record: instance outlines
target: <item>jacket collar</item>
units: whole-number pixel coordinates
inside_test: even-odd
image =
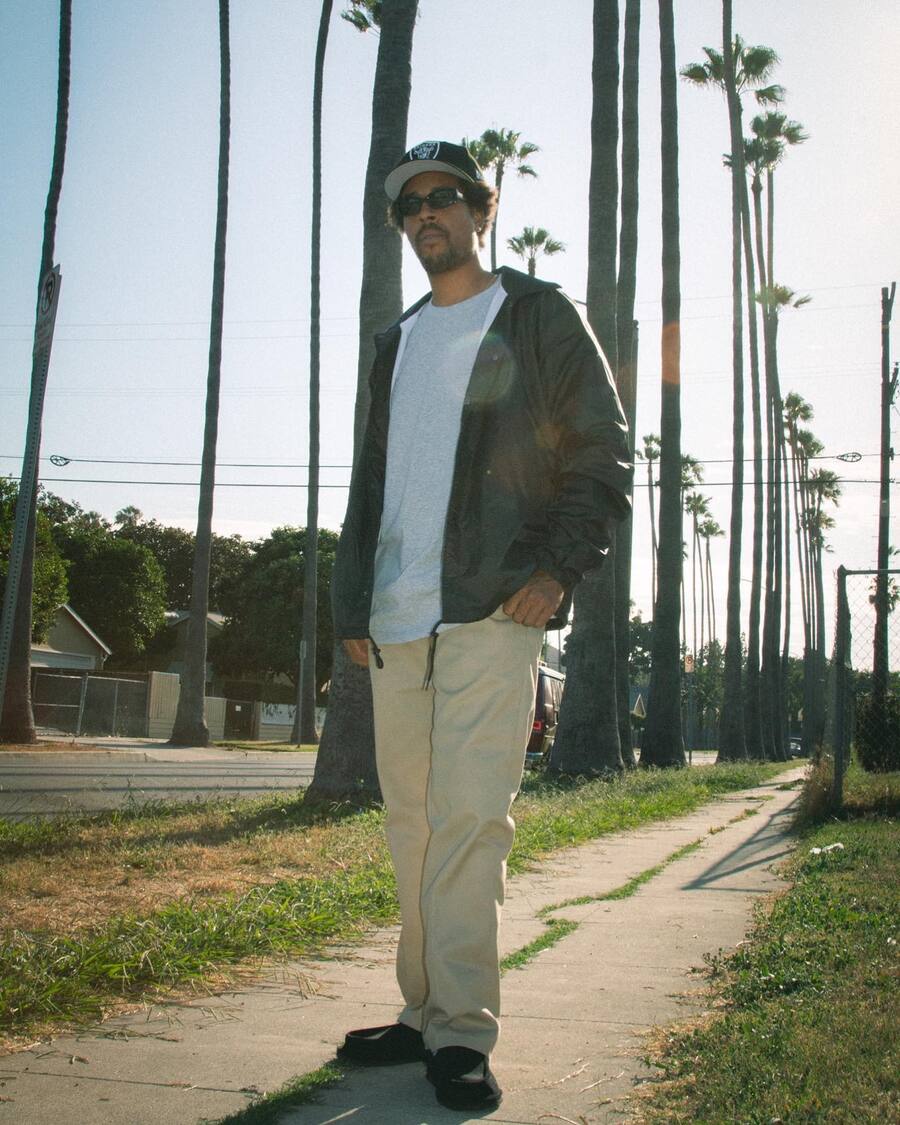
[[[520,271],[503,266],[492,272],[500,277],[502,287],[510,300],[514,302],[525,296],[536,293],[559,288],[558,283],[540,280]],[[404,321],[416,315],[432,296],[430,290],[411,306],[388,328],[376,336],[376,345],[388,341],[400,328]]]

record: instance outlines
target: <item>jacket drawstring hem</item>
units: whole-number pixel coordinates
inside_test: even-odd
[[[384,661],[381,655],[380,649],[372,637],[370,635],[368,639],[371,645],[376,667],[380,670],[384,668]]]
[[[441,621],[437,621],[430,634],[425,676],[422,685],[422,689],[426,690],[431,684],[433,677],[438,631]]]

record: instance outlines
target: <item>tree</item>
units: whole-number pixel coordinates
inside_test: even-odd
[[[801,143],[807,138],[798,122],[788,121],[784,113],[771,111],[754,117],[751,123],[752,138],[745,139],[745,163],[750,172],[759,288],[757,298],[762,307],[766,390],[767,503],[764,622],[762,644],[760,709],[763,722],[763,748],[766,758],[787,759],[789,738],[786,709],[787,679],[787,655],[789,651],[789,573],[785,574],[785,538],[789,528],[783,503],[782,468],[785,458],[783,412],[777,358],[777,306],[772,299],[774,288],[774,171],[786,147]],[[768,221],[768,255],[765,250],[762,208],[762,173],[767,177]],[[784,609],[784,641],[779,652],[782,629],[782,605]]]
[[[374,356],[374,335],[398,318],[402,311],[401,261],[402,247],[400,234],[385,223],[384,180],[405,148],[411,86],[411,52],[418,0],[383,0],[378,11],[374,4],[369,11],[380,29],[372,105],[372,127],[363,201],[363,271],[360,300],[360,339],[354,431],[354,465],[358,461],[369,405],[368,379]],[[313,798],[337,798],[355,794],[373,798],[380,793],[375,765],[371,688],[368,671],[352,664],[340,645],[336,645],[328,712],[309,795]]]
[[[672,0],[659,0],[661,92],[662,234],[662,273],[661,404],[659,577],[654,613],[653,652],[649,705],[640,765],[681,766],[685,764],[681,717],[681,667],[679,637],[679,606],[682,581],[681,434],[680,388],[680,260],[678,150],[677,76],[675,60],[674,18]]]
[[[508,239],[507,244],[510,249],[527,263],[528,274],[535,277],[536,260],[540,255],[551,256],[565,250],[565,244],[551,237],[548,231],[543,228],[525,227],[520,235]]]
[[[174,745],[208,745],[209,733],[205,718],[205,694],[207,655],[207,615],[209,608],[209,582],[222,352],[226,240],[227,232],[230,129],[230,67],[229,0],[219,0],[220,79],[219,150],[217,185],[217,213],[214,252],[210,334],[205,420],[189,621],[183,674],[176,716],[170,741]]]
[[[31,701],[30,672],[30,658],[32,634],[32,604],[35,581],[37,514],[37,482],[35,469],[31,506],[29,510],[24,553],[16,603],[9,610],[14,614],[9,662],[4,693],[0,703],[0,742],[32,743],[37,741]],[[71,70],[71,0],[60,0],[57,103],[53,154],[44,221],[42,245],[37,285],[37,308],[41,302],[44,279],[53,265],[58,210],[65,164]],[[32,395],[36,392],[37,372],[32,371]]]
[[[306,566],[302,615],[303,619],[297,706],[292,740],[308,744],[318,743],[315,708],[317,677],[318,529],[320,332],[320,258],[321,254],[322,104],[325,54],[333,0],[323,0],[317,42],[314,73],[313,115],[312,201],[310,285],[310,373],[309,396],[309,452]]]
[[[658,558],[658,548],[657,525],[655,510],[655,483],[653,473],[653,463],[659,459],[660,449],[660,437],[654,433],[643,436],[643,450],[635,450],[636,458],[644,460],[647,466],[647,479],[648,497],[651,531],[651,558],[652,574],[651,601],[655,604],[657,589],[656,575]]]
[[[495,187],[497,191],[497,207],[490,233],[491,269],[497,270],[497,256],[496,251],[498,218],[503,179],[507,168],[514,168],[518,176],[536,177],[538,173],[528,164],[523,162],[539,150],[539,146],[527,141],[520,142],[521,133],[505,128],[496,129],[492,128],[484,131],[479,138],[471,140],[463,138],[462,143],[470,152],[483,171],[493,170]]]
[[[39,507],[36,518],[35,554],[33,567],[32,622],[31,642],[45,642],[57,610],[68,599],[67,566],[54,541],[49,518]],[[18,489],[14,483],[0,479],[0,602],[4,596],[8,569],[8,557],[12,540]]]
[[[63,555],[69,563],[69,602],[112,649],[111,662],[121,668],[133,668],[156,633],[163,627],[165,619],[165,582],[161,568],[149,550],[138,543],[115,537],[108,525],[85,520],[55,528],[55,537]]]
[[[286,675],[296,686],[298,677],[298,653],[304,625],[300,612],[310,566],[307,529],[282,526],[261,542],[223,593],[222,609],[227,619],[222,632],[210,645],[210,659],[218,674],[235,678],[268,680]],[[333,640],[329,602],[331,576],[338,536],[330,530],[319,528],[317,550],[319,599],[316,638],[316,692],[319,696],[331,677]]]
[[[168,609],[182,609],[188,606],[190,597],[195,538],[192,533],[183,529],[162,524],[155,520],[146,520],[139,509],[130,505],[116,514],[114,534],[117,538],[129,540],[148,548],[162,569],[166,585],[166,604]],[[253,545],[238,535],[222,536],[214,534],[212,538],[209,581],[209,605],[214,610],[221,610],[222,590],[240,570],[243,564],[252,553]]]
[[[699,86],[717,88],[725,92],[729,118],[730,152],[726,162],[731,170],[732,194],[733,366],[734,399],[731,533],[729,567],[728,617],[725,663],[726,697],[722,711],[723,725],[720,741],[721,760],[762,756],[762,728],[760,722],[759,634],[761,615],[761,585],[763,528],[762,438],[757,329],[754,303],[747,302],[751,366],[751,404],[754,460],[754,528],[752,558],[750,612],[745,692],[741,692],[742,652],[740,621],[740,570],[743,524],[742,514],[743,500],[743,280],[741,262],[742,248],[750,295],[756,290],[745,173],[740,94],[746,89],[753,89],[759,104],[775,104],[784,96],[780,85],[765,85],[779,58],[770,47],[745,45],[739,35],[732,38],[732,0],[723,0],[723,52],[705,47],[706,62],[692,64],[682,69],[682,77]]]
[[[617,361],[616,383],[628,428],[629,460],[635,460],[636,390],[638,347],[638,325],[634,318],[638,240],[640,0],[626,0],[625,13],[622,84],[621,174],[621,214],[619,236],[619,260],[616,293]],[[633,513],[632,508],[616,528],[615,575],[615,628],[617,661],[616,672],[619,729],[622,758],[627,769],[636,766],[632,733],[629,662],[630,626]]]
[[[552,771],[573,776],[619,773],[625,768],[621,752],[615,623],[615,532],[600,575],[587,577],[577,586],[574,598],[574,618],[567,648],[566,685],[560,710],[558,727],[549,765]],[[592,102],[588,248],[587,317],[614,374],[617,370],[616,316],[618,185],[618,92],[619,76],[618,43],[619,25],[617,0],[595,0],[593,14]]]

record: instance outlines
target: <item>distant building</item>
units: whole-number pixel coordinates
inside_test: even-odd
[[[81,672],[101,670],[112,650],[90,627],[69,604],[64,604],[57,609],[46,643],[31,645],[31,668],[76,670]]]

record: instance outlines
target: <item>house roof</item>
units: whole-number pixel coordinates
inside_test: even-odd
[[[70,605],[66,603],[59,607],[58,611],[66,611],[76,624],[109,656],[112,652],[111,648],[100,638]]]
[[[173,610],[165,612],[166,624],[169,626],[176,626],[188,619],[190,615],[190,611],[186,610]],[[222,629],[226,621],[225,615],[214,611],[210,611],[206,614],[208,623]]]

